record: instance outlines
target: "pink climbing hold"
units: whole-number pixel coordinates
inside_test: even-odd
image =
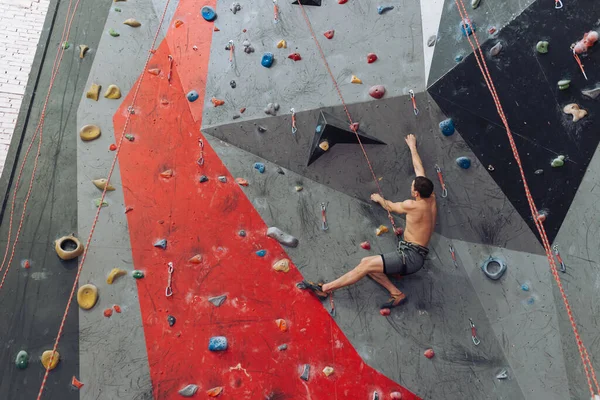
[[[363,242],[360,245],[361,248],[366,250],[370,250],[371,248],[371,246],[369,242],[367,241]]]
[[[573,51],[577,54],[582,54],[586,52],[591,47],[595,44],[599,36],[597,31],[591,31],[584,34],[583,39],[580,40],[572,46]]]
[[[335,31],[333,30],[329,30],[325,32],[324,35],[327,39],[332,39],[334,36]]]
[[[380,99],[384,96],[385,92],[385,87],[382,85],[374,85],[376,86],[372,86],[369,90],[369,95],[372,97],[376,99]]]
[[[432,348],[429,349],[425,350],[424,355],[425,357],[429,359],[433,358],[435,354]]]
[[[289,55],[288,58],[293,60],[294,61],[298,61],[302,59],[299,53],[293,53]]]
[[[367,56],[367,62],[370,64],[375,62],[378,58],[376,54],[374,53],[369,53]]]
[[[356,123],[353,123],[349,126],[350,130],[354,131],[352,132],[357,132],[359,129],[360,124],[358,122],[354,122]]]
[[[380,310],[380,314],[383,316],[389,316],[391,314],[391,310],[389,308],[385,308]]]

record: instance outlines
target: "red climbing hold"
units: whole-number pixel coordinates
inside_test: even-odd
[[[347,3],[348,0],[338,0],[338,4],[343,4]]]
[[[121,313],[121,307],[118,305],[113,305],[113,308],[116,313]]]
[[[242,113],[243,114],[246,110],[246,108],[244,107],[239,110],[241,114]]]
[[[237,183],[241,186],[248,186],[248,181],[242,178],[236,178],[236,183]]]
[[[213,31],[217,32],[221,30],[217,27],[215,25]]]
[[[288,58],[293,60],[294,61],[298,61],[302,59],[299,53],[293,53],[289,55]]]
[[[196,254],[188,260],[189,263],[196,264],[200,264],[202,260],[202,256],[200,254]]]
[[[133,207],[131,206],[127,206],[125,210],[125,213],[127,213],[131,211],[133,211]]]
[[[115,151],[117,148],[116,144],[112,144],[109,146],[109,150],[111,151]]]
[[[373,53],[369,53],[367,56],[367,61],[369,64],[374,62],[378,59],[377,55]]]
[[[382,85],[374,85],[376,86],[372,86],[369,90],[369,95],[372,97],[376,99],[380,99],[384,96],[385,92],[385,87]]]
[[[389,308],[385,308],[380,310],[380,314],[383,316],[389,316],[391,314],[391,310]]]
[[[112,308],[107,308],[109,309],[105,309],[103,313],[105,317],[109,318],[110,317],[112,316],[113,312]]]
[[[285,332],[288,330],[286,321],[283,319],[277,319],[276,322],[277,325],[280,330],[280,331]]]
[[[151,75],[156,75],[156,76],[160,74],[161,70],[158,68],[151,68],[153,69],[148,69],[148,73],[153,74]]]
[[[325,32],[324,35],[327,39],[332,39],[334,36],[334,32],[335,34],[334,30],[329,30]]]
[[[357,132],[359,129],[360,124],[358,122],[354,122],[356,123],[353,123],[349,126],[350,130],[354,131],[352,132]]]
[[[29,269],[31,265],[30,266],[30,261],[28,260],[24,260],[23,264],[23,268],[28,269]]]
[[[78,380],[74,375],[72,378],[71,385],[77,389],[79,389],[84,386],[84,384]]]
[[[214,97],[210,99],[213,104],[215,108],[216,107],[221,106],[225,104],[225,101]]]
[[[394,230],[394,231],[397,237],[398,236],[402,236],[404,232],[403,228],[401,227],[399,227]]]
[[[434,349],[428,349],[424,351],[424,356],[429,359],[433,358],[435,354],[433,350]]]
[[[173,175],[173,170],[172,172],[171,168],[160,173],[160,176],[167,179],[172,177]]]
[[[176,20],[175,23],[175,28],[177,28],[181,26],[182,24],[183,26],[183,21],[179,20]]]
[[[369,250],[371,249],[371,246],[369,242],[367,241],[363,242],[360,245],[362,249]]]

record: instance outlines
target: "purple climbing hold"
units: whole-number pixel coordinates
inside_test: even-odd
[[[161,239],[156,242],[155,242],[153,246],[159,248],[166,249],[167,245],[167,240],[165,239]]]

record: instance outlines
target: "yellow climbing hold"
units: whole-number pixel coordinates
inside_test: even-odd
[[[107,191],[112,191],[117,190],[112,185],[108,184],[108,183],[107,179],[103,178],[102,179],[98,179],[92,180],[92,182],[98,189],[103,190],[106,188]]]
[[[280,272],[288,272],[290,268],[290,261],[287,259],[281,259],[274,264],[273,267],[274,270]]]
[[[84,141],[90,141],[95,139],[99,137],[101,133],[101,132],[100,128],[96,125],[84,125],[80,130],[79,135],[80,133],[80,138]]]
[[[85,54],[89,49],[90,48],[86,45],[83,44],[79,45],[80,51],[80,58],[83,59],[85,55]]]
[[[323,372],[327,377],[334,373],[334,369],[332,367],[328,366],[326,366],[323,370]]]
[[[138,21],[132,18],[130,18],[126,20],[125,19],[124,24],[133,27],[140,27],[141,25],[142,24]]]
[[[320,147],[323,151],[327,151],[329,148],[329,144],[327,140],[323,140],[319,145],[319,149]]]
[[[277,44],[277,48],[285,48],[283,49],[287,48],[287,42],[284,40],[280,40]]]
[[[112,284],[116,278],[126,275],[127,273],[125,270],[117,268],[113,268],[108,275],[107,279],[107,283],[110,284]]]
[[[101,85],[95,84],[96,83],[92,84],[90,88],[86,94],[86,97],[93,100],[97,101],[99,97],[99,93],[101,88]]]
[[[390,230],[384,225],[380,225],[376,230],[376,235],[379,236],[384,233],[386,233]]]
[[[42,354],[41,361],[45,369],[49,369],[50,370],[55,369],[60,359],[60,355],[58,351],[54,352],[54,357],[52,357],[53,351],[51,350],[47,350]],[[50,365],[50,363],[51,358],[52,359],[52,363]]]
[[[121,92],[117,85],[111,84],[113,85],[109,85],[109,86],[104,94],[104,97],[110,99],[119,99],[121,96]]]
[[[93,284],[87,284],[80,287],[77,293],[77,301],[79,305],[82,309],[87,310],[91,309],[96,303],[98,298],[98,290]]]
[[[362,84],[362,80],[357,77],[358,76],[352,75],[351,79],[351,83],[356,84]]]

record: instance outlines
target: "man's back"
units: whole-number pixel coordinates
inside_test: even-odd
[[[430,198],[415,200],[408,200],[404,202],[406,210],[406,226],[404,236],[405,240],[422,246],[427,247],[434,230],[437,213],[437,208],[435,194],[432,194]]]

